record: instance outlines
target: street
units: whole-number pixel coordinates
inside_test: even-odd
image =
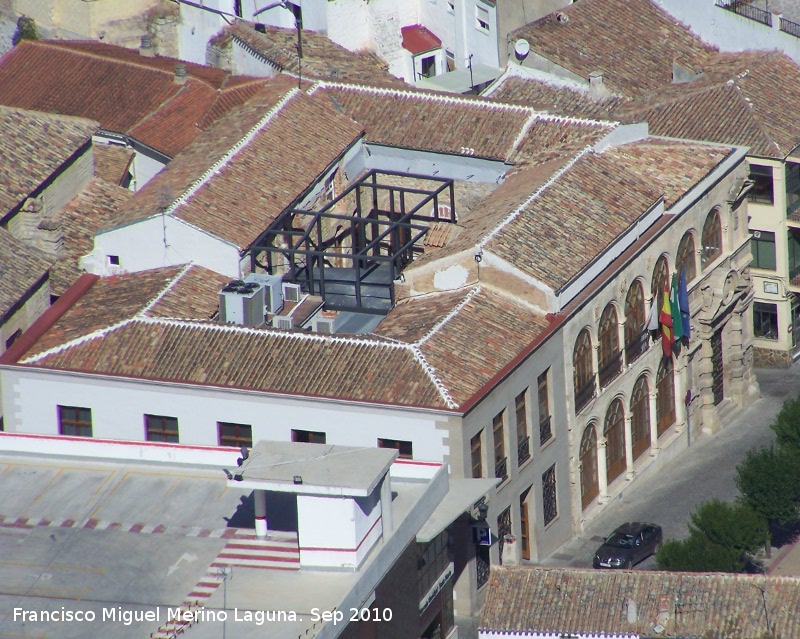
[[[584,535],[567,543],[542,564],[552,566],[591,567],[593,553],[605,537],[617,526],[627,521],[647,521],[660,524],[663,528],[665,540],[686,537],[690,513],[700,504],[714,498],[731,501],[738,493],[734,483],[735,468],[749,450],[770,444],[775,438],[769,426],[785,399],[795,396],[800,390],[800,363],[796,362],[790,369],[776,370],[758,369],[757,374],[762,396],[737,418],[714,435],[693,438],[691,447],[657,472],[640,478],[614,504],[610,504],[588,525]],[[651,558],[639,564],[639,568],[653,568],[655,559]]]

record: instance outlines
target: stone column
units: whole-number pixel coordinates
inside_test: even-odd
[[[263,540],[267,538],[268,528],[266,514],[266,490],[254,489],[254,496],[255,520],[255,532],[257,538]]]
[[[592,349],[592,369],[594,373],[595,391],[595,397],[599,395],[600,391],[599,368],[599,343],[597,340],[596,336],[595,336]]]
[[[597,462],[598,472],[599,494],[598,501],[601,503],[606,503],[609,498],[608,494],[607,475],[607,466],[606,451],[607,441],[604,435],[598,438]]]
[[[684,356],[675,357],[674,383],[675,389],[676,433],[682,433],[686,427],[686,407],[685,400],[686,392],[689,383],[686,377],[688,373],[688,369],[685,363],[686,359]]]
[[[626,471],[626,479],[631,480],[635,473],[634,468],[634,464],[632,438],[632,417],[628,409],[625,414],[624,422],[625,440]]]
[[[658,455],[660,448],[658,440],[657,421],[658,421],[657,412],[657,392],[649,392],[650,434],[651,442],[650,451],[650,455],[654,457]],[[655,380],[653,380],[653,385],[655,384]]]

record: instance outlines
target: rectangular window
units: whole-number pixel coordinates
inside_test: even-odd
[[[530,438],[528,434],[527,421],[527,403],[526,401],[527,389],[515,398],[515,410],[517,434],[518,456],[518,465],[521,465],[530,458]]]
[[[556,486],[555,463],[542,476],[542,497],[544,520],[544,524],[547,525],[556,518],[558,514],[556,492]]]
[[[511,507],[509,506],[498,516],[497,521],[498,548],[500,563],[502,566],[503,558],[503,549],[506,536],[512,535]]]
[[[239,448],[242,446],[252,447],[252,426],[243,424],[223,422],[217,422],[219,446],[229,446]]]
[[[326,432],[311,431],[292,429],[292,441],[295,442],[309,443],[326,444]]]
[[[62,406],[58,405],[59,433],[62,435],[84,437],[92,437],[92,422],[91,409],[82,407]]]
[[[539,428],[540,430],[540,446],[542,446],[552,438],[551,421],[549,406],[549,397],[548,380],[549,368],[537,377],[538,390]]]
[[[789,276],[791,280],[800,274],[800,230],[790,229],[788,235],[788,246]]]
[[[488,33],[490,28],[489,25],[489,13],[488,9],[480,6],[476,6],[476,28],[480,31]]]
[[[494,417],[493,422],[494,464],[495,462],[495,477],[505,480],[508,477],[504,443],[504,417],[505,411],[502,411]]]
[[[17,339],[22,335],[22,329],[18,329],[5,341],[5,347],[6,349],[10,348]]]
[[[800,163],[785,162],[786,193],[787,216],[792,215],[800,206]]]
[[[446,50],[445,53],[447,72],[451,72],[456,70],[455,60],[455,56],[453,52]]]
[[[766,166],[751,164],[750,169],[749,179],[753,182],[753,186],[748,194],[748,200],[755,203],[770,204],[774,203],[773,181],[773,168],[770,166]]]
[[[530,537],[528,513],[528,505],[526,501],[530,491],[530,487],[520,495],[520,507],[521,553],[523,559],[527,560],[531,560],[530,543]]]
[[[179,442],[178,419],[174,417],[151,415],[145,415],[146,441],[177,443]]]
[[[752,266],[758,268],[770,270],[776,270],[775,232],[752,230],[751,248],[753,259]]]
[[[482,460],[482,447],[481,443],[482,431],[472,437],[470,442],[471,454],[472,478],[479,478],[483,477]]]
[[[429,56],[421,59],[421,77],[428,78],[434,77],[436,74],[435,56]]]
[[[378,438],[378,448],[392,448],[398,450],[400,459],[413,459],[413,452],[412,441],[407,441],[390,439]]]
[[[753,302],[754,336],[758,338],[773,340],[777,340],[779,335],[778,330],[778,312],[776,304],[772,304],[757,302]]]

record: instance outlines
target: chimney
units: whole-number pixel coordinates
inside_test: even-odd
[[[155,50],[152,41],[152,37],[149,33],[141,36],[141,42],[139,50],[140,55],[146,57],[155,57]]]
[[[604,84],[603,77],[603,73],[600,71],[594,71],[589,74],[590,92],[590,96],[592,100],[599,101],[603,100],[610,96],[610,93]]]
[[[188,76],[185,64],[180,64],[176,66],[174,82],[178,84],[184,84],[186,81]]]

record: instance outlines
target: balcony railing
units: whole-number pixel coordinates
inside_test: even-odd
[[[716,0],[716,6],[720,7],[752,20],[756,21],[771,27],[772,25],[772,13],[751,5],[745,0]]]
[[[518,466],[520,466],[530,458],[530,436],[524,438],[518,445]]]
[[[647,330],[643,329],[642,333],[633,340],[625,345],[625,356],[627,364],[629,365],[635,361],[649,349],[649,334]]]
[[[595,375],[591,375],[588,381],[582,386],[576,389],[575,394],[575,410],[577,414],[590,400],[594,398],[596,393],[595,382]]]
[[[508,477],[507,466],[507,459],[505,457],[495,463],[495,477],[500,479],[504,481]]]
[[[551,421],[551,416],[548,416],[546,419],[540,422],[540,446],[542,446],[552,438]]]
[[[622,367],[622,353],[618,352],[610,358],[608,362],[600,368],[599,373],[600,387],[604,388],[621,373]]]
[[[800,24],[791,21],[781,17],[779,26],[780,30],[793,36],[800,39]]]

